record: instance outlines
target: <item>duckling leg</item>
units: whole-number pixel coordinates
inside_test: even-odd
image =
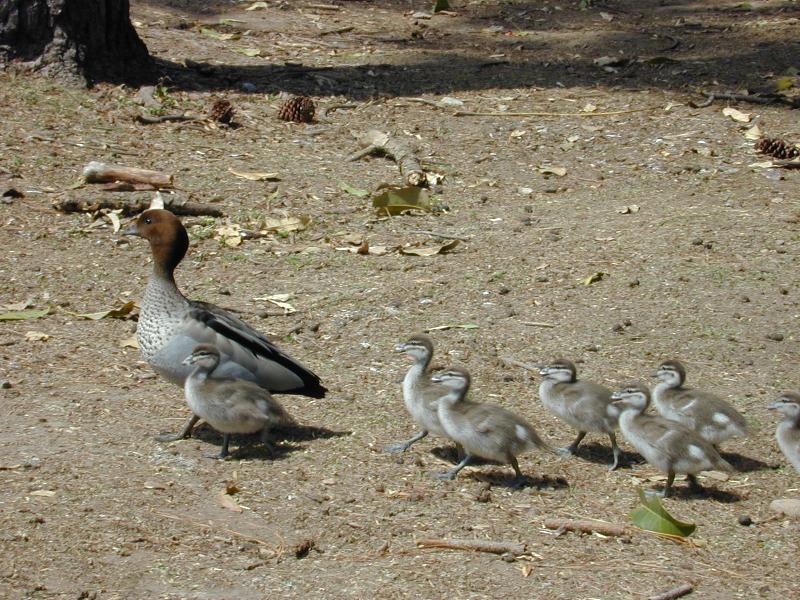
[[[467,452],[461,462],[452,469],[447,471],[435,474],[436,478],[444,480],[451,480],[455,478],[459,471],[465,467],[470,461],[473,457]]]
[[[193,428],[199,420],[199,417],[193,414],[185,423],[179,432],[174,434],[164,433],[154,436],[157,441],[164,442],[170,442],[189,437]]]
[[[675,476],[675,472],[673,470],[669,470],[668,473],[667,481],[664,488],[663,493],[663,497],[668,497],[671,495],[672,487],[674,480]]]
[[[706,491],[704,487],[699,483],[695,475],[691,474],[687,474],[687,478],[689,490],[693,493],[698,494],[704,494]]]
[[[411,438],[405,441],[387,445],[383,449],[384,452],[391,453],[401,453],[406,451],[411,445],[427,436],[429,432],[426,430],[422,430]]]
[[[511,465],[515,472],[515,477],[511,484],[512,488],[520,489],[524,487],[528,481],[528,479],[521,471],[519,467],[517,459],[513,456],[509,456],[509,461],[508,461]]]
[[[619,465],[619,463],[621,452],[618,446],[615,433],[613,432],[608,433],[611,442],[613,455],[613,462],[609,467],[609,471],[616,470]]]
[[[565,448],[560,448],[556,451],[562,455],[572,455],[576,453],[579,445],[584,438],[587,432],[583,431],[579,431],[578,435],[571,445]]]

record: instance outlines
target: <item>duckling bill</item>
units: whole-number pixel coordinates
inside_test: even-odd
[[[230,434],[248,434],[262,431],[262,440],[268,447],[267,438],[269,431],[272,427],[288,426],[296,423],[279,402],[265,389],[250,381],[222,376],[218,376],[221,355],[217,348],[209,344],[200,344],[195,347],[190,355],[183,362],[193,369],[185,382],[185,395],[188,404],[193,413],[207,422],[215,429],[223,434],[223,443],[221,451],[216,458],[223,459],[229,455]]]

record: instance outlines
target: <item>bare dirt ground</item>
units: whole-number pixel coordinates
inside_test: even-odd
[[[137,29],[164,69],[167,109],[206,112],[214,98],[228,98],[238,110],[236,130],[181,123],[137,125],[136,89],[100,85],[90,90],[69,89],[32,77],[0,75],[3,190],[14,187],[26,195],[0,204],[0,306],[27,300],[52,312],[41,319],[0,323],[1,414],[0,595],[10,598],[613,598],[643,598],[688,581],[699,598],[796,597],[800,526],[767,510],[772,498],[798,496],[798,479],[774,443],[775,418],[765,407],[782,390],[798,388],[799,172],[760,169],[746,127],[720,113],[726,103],[691,109],[699,88],[723,90],[764,87],[800,64],[800,9],[796,2],[606,2],[581,12],[575,2],[454,2],[454,14],[416,20],[410,14],[430,3],[337,2],[337,11],[304,2],[270,2],[264,10],[244,11],[249,3],[133,2]],[[473,398],[502,404],[528,417],[553,444],[566,445],[574,433],[543,409],[536,394],[537,378],[504,358],[533,363],[561,355],[575,359],[584,377],[612,385],[646,378],[663,358],[678,357],[688,365],[690,382],[716,391],[748,415],[751,438],[727,444],[728,457],[741,469],[725,481],[703,478],[711,492],[702,498],[681,493],[664,503],[676,516],[698,524],[694,545],[678,544],[636,531],[624,538],[569,534],[557,537],[542,525],[547,516],[587,517],[625,524],[640,488],[659,485],[658,472],[643,463],[609,474],[607,440],[591,435],[579,456],[565,461],[530,453],[520,461],[533,483],[519,492],[506,486],[511,469],[493,465],[470,466],[452,483],[430,477],[449,464],[446,442],[426,439],[399,458],[379,451],[415,430],[402,405],[400,381],[407,365],[392,346],[416,330],[468,324],[476,328],[433,331],[440,364],[464,363],[474,375]],[[95,188],[69,189],[90,159],[173,171],[182,197],[220,204],[231,224],[256,230],[264,217],[310,216],[306,230],[227,246],[213,236],[226,219],[185,218],[194,240],[177,278],[186,295],[232,308],[320,374],[331,393],[324,401],[284,396],[285,405],[307,428],[284,434],[274,460],[255,447],[226,462],[203,458],[220,447],[220,435],[203,427],[189,440],[163,445],[152,434],[177,427],[188,413],[180,390],[154,377],[135,349],[120,345],[135,329],[134,320],[83,320],[73,315],[117,307],[140,295],[149,273],[149,251],[142,240],[121,240],[108,218],[55,212],[50,203],[66,193],[78,198],[109,197]],[[344,160],[357,147],[352,135],[372,127],[392,131],[414,144],[427,167],[447,176],[435,193],[445,212],[384,218],[341,184],[364,190],[400,181],[396,166],[387,159]],[[416,548],[419,537],[524,541],[530,554],[510,563],[492,555]],[[362,255],[336,250],[363,236],[374,247],[442,243],[421,230],[465,238],[451,253],[431,257]],[[313,125],[286,124],[274,118],[280,92],[310,94],[321,108],[347,104]],[[799,140],[798,112],[782,106],[738,105],[767,134]],[[564,113],[563,117],[454,117],[453,110]],[[297,313],[275,317],[276,307],[253,298],[288,292]],[[278,173],[279,183],[248,181],[228,170]],[[410,99],[456,98],[463,106],[439,108]],[[604,55],[628,60],[608,71],[592,62]],[[564,167],[564,176],[542,173],[539,167]],[[589,286],[580,282],[598,271],[607,275]],[[616,115],[580,117],[593,112],[634,111]]]

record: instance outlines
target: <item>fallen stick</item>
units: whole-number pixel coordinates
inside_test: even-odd
[[[82,175],[86,183],[104,183],[118,181],[140,184],[149,184],[159,188],[171,188],[175,185],[173,175],[157,171],[114,165],[109,165],[100,162],[92,161],[84,169]]]
[[[497,542],[485,540],[475,540],[453,539],[449,540],[439,539],[416,539],[417,546],[421,548],[439,548],[501,554],[510,553],[516,555],[523,555],[526,551],[526,545],[521,543],[507,542]]]
[[[123,216],[131,216],[142,212],[150,208],[150,199],[129,199],[125,200],[110,198],[91,200],[81,200],[70,197],[64,197],[53,201],[53,208],[59,211],[67,213],[78,212],[94,212],[105,209],[112,210],[120,210]],[[179,216],[204,216],[221,217],[225,214],[219,207],[201,203],[197,203],[178,199],[166,198],[163,207]]]
[[[660,107],[648,107],[633,109],[616,111],[598,112],[574,113],[529,112],[483,112],[457,111],[452,114],[455,116],[474,116],[497,117],[593,117],[610,116],[655,110],[659,110]]]
[[[576,520],[568,519],[553,518],[545,520],[544,525],[547,529],[551,529],[561,531],[569,531],[585,533],[591,533],[595,532],[609,536],[621,536],[626,534],[626,530],[624,526],[599,521],[587,520]]]
[[[500,358],[501,362],[509,366],[514,366],[538,373],[541,367],[538,365],[534,365],[520,361],[512,357],[506,356]]]
[[[520,321],[521,324],[529,326],[547,328],[554,328],[558,326],[555,324],[544,322],[524,321]]]
[[[453,239],[466,242],[471,238],[467,237],[456,236],[452,235],[428,230],[416,229],[409,232],[414,233],[432,236],[433,237],[438,237],[444,239]]]
[[[403,140],[398,137],[373,129],[357,137],[359,143],[366,147],[349,157],[347,161],[355,161],[369,154],[378,153],[383,153],[393,158],[409,185],[416,186],[421,186],[427,183],[426,175],[410,146]]]
[[[777,168],[796,169],[800,169],[800,159],[794,158],[796,159],[787,159],[783,160],[777,159],[772,161],[772,167]]]
[[[184,113],[175,114],[158,116],[145,115],[141,114],[135,117],[136,121],[143,124],[156,124],[165,122],[180,121],[189,121],[202,120],[202,118]]]
[[[686,583],[654,596],[650,596],[648,600],[673,600],[682,597],[691,593],[695,590],[693,584]]]

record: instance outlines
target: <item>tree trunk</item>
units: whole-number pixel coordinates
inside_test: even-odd
[[[0,63],[14,61],[43,72],[48,75],[91,84],[96,81],[106,81],[139,83],[151,77],[153,66],[146,47],[131,24],[129,14],[129,0],[0,0]]]

